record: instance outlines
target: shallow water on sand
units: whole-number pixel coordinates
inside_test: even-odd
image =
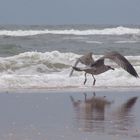
[[[92,92],[86,91],[62,91],[54,92],[54,91],[26,93],[24,92],[10,92],[0,93],[0,139],[5,140],[64,140],[94,140],[92,139],[116,140],[120,139],[125,140],[140,139],[140,112],[139,108],[140,106],[139,91],[128,90],[115,91],[117,90],[96,91],[96,96],[94,96]]]

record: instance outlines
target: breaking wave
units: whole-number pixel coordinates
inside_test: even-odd
[[[76,87],[80,88],[82,87],[87,88],[92,87],[92,83],[93,79],[89,74],[87,85],[83,85],[84,77],[84,73],[82,72],[74,72],[73,76],[69,78],[69,74],[71,70],[71,66],[75,63],[76,58],[80,57],[80,55],[73,53],[62,53],[57,51],[53,51],[51,52],[47,52],[43,53],[39,52],[29,52],[21,53],[21,54],[10,57],[3,58],[2,56],[0,59],[0,87],[3,88],[55,88]],[[96,86],[99,87],[105,86],[114,87],[118,87],[122,86],[127,87],[136,86],[140,86],[140,82],[139,79],[136,79],[120,68],[116,68],[116,70],[114,71],[109,71],[97,76],[95,76],[97,80]],[[140,76],[140,56],[127,56],[127,59],[133,64],[137,71]],[[101,56],[95,56],[96,59]],[[111,62],[108,62],[112,65],[115,65]]]
[[[79,30],[75,29],[71,29],[57,30],[43,29],[45,30],[0,30],[0,36],[29,36],[45,34],[56,34],[73,35],[122,35],[129,34],[136,35],[140,35],[140,29],[138,28],[131,28],[119,26],[119,27],[112,28],[96,29]]]

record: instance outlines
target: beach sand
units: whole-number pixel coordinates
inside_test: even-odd
[[[130,88],[122,89],[118,88],[114,89],[107,88],[109,89],[97,89],[95,97],[92,90],[79,89],[49,90],[42,89],[34,90],[29,89],[25,90],[13,90],[1,91],[0,96],[0,140],[64,140],[91,140],[95,139],[104,140],[125,140],[140,139],[140,98],[139,100],[140,90],[138,89],[134,89]]]

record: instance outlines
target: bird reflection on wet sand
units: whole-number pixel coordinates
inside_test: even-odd
[[[128,99],[118,107],[113,107],[114,101],[109,101],[106,96],[100,97],[98,97],[94,95],[88,99],[86,93],[84,93],[85,98],[82,100],[75,100],[74,97],[70,96],[71,101],[73,106],[75,117],[75,123],[77,128],[83,131],[94,132],[103,132],[108,131],[110,134],[121,132],[126,129],[132,126],[133,126],[134,121],[134,117],[132,114],[134,106],[138,98],[139,97],[132,97]]]
[[[132,97],[130,98],[116,109],[117,110],[113,111],[112,116],[112,121],[114,125],[112,126],[116,127],[114,129],[126,131],[132,127],[134,122],[133,109],[134,106],[138,98],[139,97]]]
[[[101,97],[96,97],[95,94],[90,98],[87,98],[87,96],[85,92],[84,95],[85,96],[84,100],[75,100],[71,95],[70,98],[71,99],[73,106],[74,110],[76,114],[76,120],[81,129],[84,129],[84,131],[92,131],[98,127],[98,129],[103,130],[104,125],[101,123],[104,123],[105,115],[104,117],[105,113],[105,107],[111,105],[112,102],[108,101],[105,96]],[[96,126],[97,125],[99,126]]]

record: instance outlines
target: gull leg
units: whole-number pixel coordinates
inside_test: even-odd
[[[95,84],[96,80],[93,74],[92,76],[94,80],[93,83],[93,87]]]
[[[85,71],[85,77],[84,86],[87,80],[86,74],[87,74]]]

